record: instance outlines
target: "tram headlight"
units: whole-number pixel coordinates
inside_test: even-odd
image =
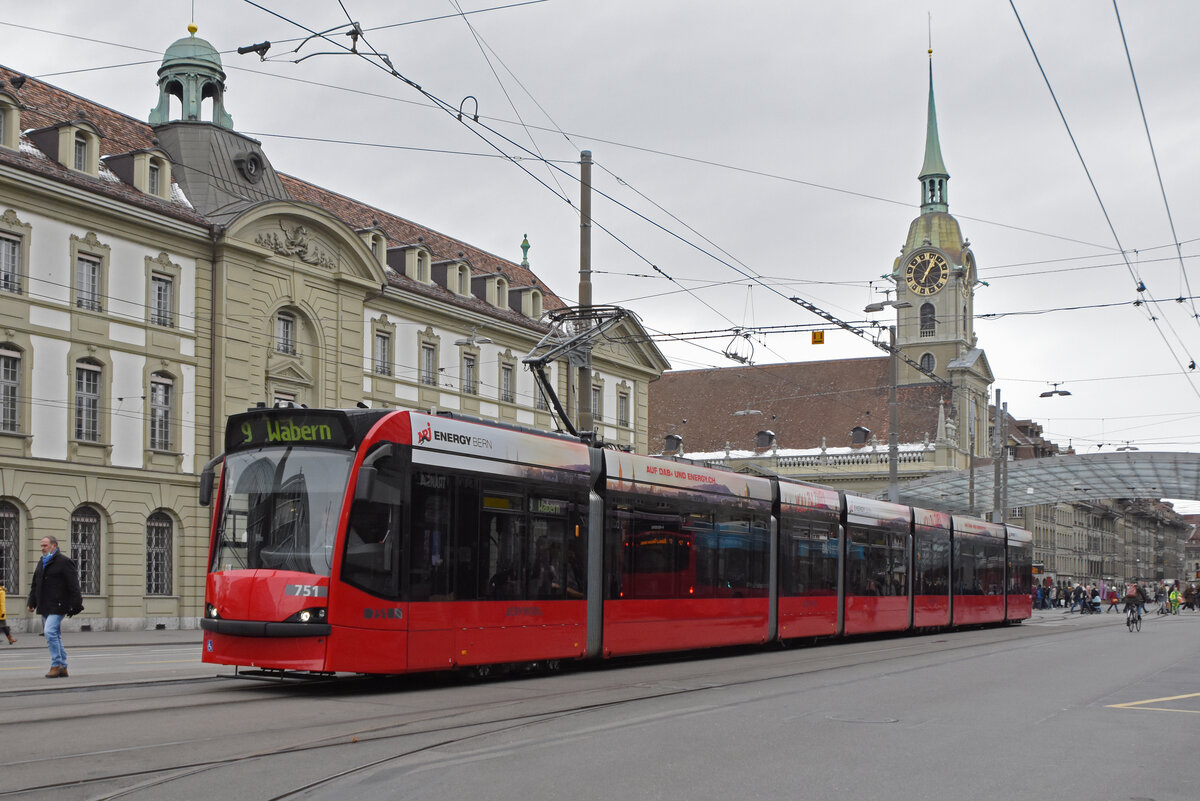
[[[219,615],[217,609],[215,605],[211,604],[206,604],[206,609],[205,614],[207,618],[214,619],[218,619]]]
[[[297,623],[323,623],[326,618],[326,608],[322,607],[311,607],[299,611],[290,616],[286,622]]]

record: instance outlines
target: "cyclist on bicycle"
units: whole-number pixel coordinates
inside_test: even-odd
[[[1147,598],[1145,591],[1135,582],[1128,584],[1124,598],[1124,613],[1128,615],[1131,610],[1136,612],[1138,618],[1142,618],[1142,606],[1146,602]]]

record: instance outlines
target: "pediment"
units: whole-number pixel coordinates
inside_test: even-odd
[[[626,317],[603,338],[598,341],[594,349],[594,356],[635,366],[651,372],[660,374],[670,368],[670,364],[655,344],[639,321],[633,317]]]
[[[314,383],[314,377],[294,358],[272,354],[267,369],[267,376],[273,380],[308,386]]]
[[[319,207],[304,203],[272,202],[255,206],[241,213],[228,229],[230,238],[265,250],[275,257],[293,261],[298,268],[327,273],[332,278],[353,278],[365,280],[376,286],[385,281],[384,268],[360,235]]]

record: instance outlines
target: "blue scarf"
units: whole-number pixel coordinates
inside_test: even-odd
[[[41,558],[43,569],[47,567],[50,560],[57,554],[58,550],[56,549],[48,554],[43,555]]]

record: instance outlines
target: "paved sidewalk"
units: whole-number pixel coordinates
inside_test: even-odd
[[[193,643],[200,647],[203,631],[199,629],[185,630],[87,631],[62,631],[63,644],[68,648],[138,646]],[[0,634],[0,652],[29,648],[35,648],[46,651],[45,638],[38,633],[22,633],[13,631],[18,641],[15,645],[8,645]]]

